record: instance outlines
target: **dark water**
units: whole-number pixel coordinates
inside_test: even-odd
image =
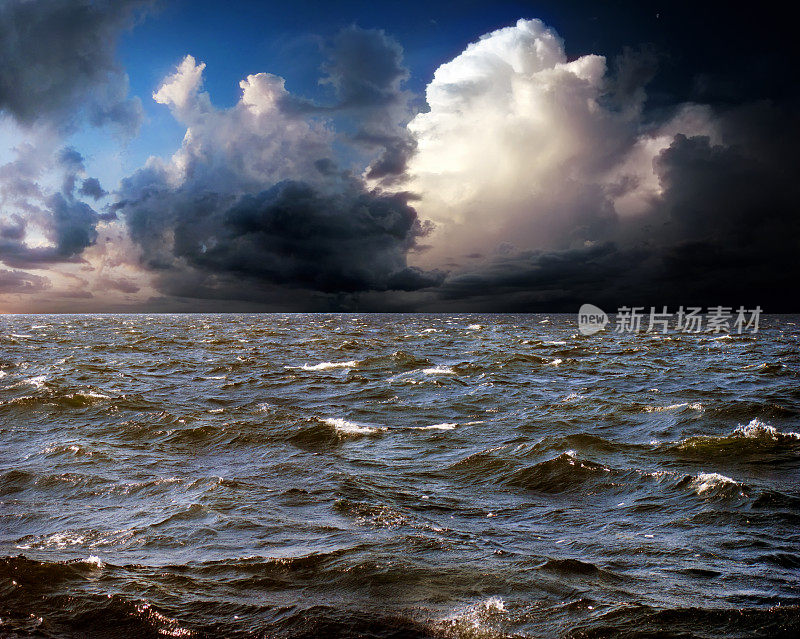
[[[799,636],[800,624],[800,327],[796,317],[770,317],[757,335],[734,336],[577,334],[574,316],[284,315],[177,315],[169,316],[6,316],[0,323],[0,635],[86,637],[606,637],[629,636],[690,637]]]

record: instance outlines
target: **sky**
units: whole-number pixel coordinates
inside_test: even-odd
[[[775,3],[511,2],[214,2],[203,0],[0,0],[0,312],[380,311],[395,312],[572,312],[585,302],[603,307],[760,306],[767,312],[800,312],[796,290],[800,267],[799,104],[792,22]]]

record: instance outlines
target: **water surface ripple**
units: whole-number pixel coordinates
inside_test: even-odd
[[[757,335],[618,334],[578,335],[573,315],[241,315],[3,316],[0,320],[0,635],[59,637],[609,637],[624,636],[695,637],[798,636],[800,624],[800,319],[788,316],[769,316]]]

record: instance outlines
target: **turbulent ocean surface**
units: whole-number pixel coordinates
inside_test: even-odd
[[[800,318],[768,315],[759,334],[727,335],[579,333],[573,315],[283,315],[23,316],[0,316],[0,636],[85,637],[681,637],[800,637]]]

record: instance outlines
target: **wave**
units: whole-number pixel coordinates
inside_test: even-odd
[[[379,427],[363,425],[340,418],[322,418],[324,423],[334,428],[336,432],[342,435],[347,436],[374,435],[387,430],[385,427]]]
[[[558,576],[563,578],[598,579],[621,582],[625,580],[624,576],[618,573],[608,569],[600,567],[594,563],[576,558],[547,558],[543,563],[535,567],[536,570]]]
[[[701,412],[704,410],[702,404],[698,402],[685,402],[663,406],[653,405],[648,405],[644,406],[644,412],[656,412],[671,411],[681,409],[686,409]]]
[[[753,371],[769,376],[793,375],[793,371],[789,370],[786,364],[781,362],[761,362],[763,363],[749,365],[744,367],[744,370]]]
[[[567,558],[563,559],[549,559],[543,564],[536,569],[558,574],[569,575],[596,575],[601,571],[595,564],[572,558]]]
[[[512,352],[512,353],[504,355],[500,362],[500,367],[503,368],[517,364],[528,365],[533,364],[537,365],[546,364],[549,360],[542,356],[526,352]]]
[[[358,523],[383,528],[393,528],[410,523],[409,519],[400,512],[384,504],[377,505],[345,499],[339,499],[334,504],[334,510],[343,514],[347,515],[356,519]]]
[[[98,572],[110,567],[95,556],[63,562],[41,562],[20,556],[0,558],[0,578],[7,579],[12,588],[1,605],[0,632],[3,636],[35,636],[58,637],[87,636],[113,636],[121,639],[139,637],[191,637],[197,634],[179,622],[175,616],[165,614],[145,600],[130,600],[127,596],[115,593],[104,594],[81,591],[80,585],[88,580],[96,581]]]
[[[353,368],[358,364],[358,360],[348,360],[350,361],[338,362],[323,362],[312,365],[306,363],[301,366],[300,369],[307,371],[321,371],[342,368]],[[297,368],[299,367],[286,367],[289,368]]]
[[[340,445],[347,440],[365,437],[376,437],[387,431],[386,427],[361,424],[341,418],[325,417],[327,418],[311,418],[311,426],[304,427],[288,436],[289,441],[301,448],[311,448]]]
[[[429,365],[430,361],[426,358],[420,357],[402,350],[398,350],[388,355],[370,356],[361,361],[359,365],[359,370],[384,369],[406,371],[418,369]]]
[[[702,498],[718,497],[727,498],[754,496],[753,506],[766,495],[765,491],[756,491],[744,484],[724,475],[713,472],[689,475],[669,470],[647,470],[639,468],[618,468],[581,458],[575,450],[569,449],[555,457],[531,464],[521,465],[527,457],[539,455],[557,444],[580,444],[582,448],[592,447],[599,452],[613,450],[619,453],[620,447],[599,437],[591,435],[575,435],[553,440],[547,438],[525,448],[518,447],[514,453],[504,446],[474,454],[448,467],[446,471],[458,473],[478,484],[488,481],[501,486],[509,486],[527,491],[556,495],[561,493],[580,492],[592,494],[631,494],[650,485],[663,484],[667,490],[689,491]],[[632,452],[646,452],[653,447],[628,445]],[[793,509],[795,504],[788,504],[786,508]]]
[[[575,455],[574,451],[568,451],[555,458],[532,465],[513,472],[503,483],[512,486],[545,493],[558,493],[571,490],[587,482],[604,481],[612,474],[612,469],[602,464],[579,459]]]
[[[692,607],[659,609],[641,604],[615,606],[610,610],[574,626],[566,636],[570,639],[604,639],[608,637],[717,637],[729,639],[743,639],[756,636],[767,637],[792,637],[800,633],[800,606],[795,604],[769,607],[712,607],[704,608]]]
[[[44,382],[36,388],[36,394],[21,395],[7,400],[0,401],[0,408],[20,409],[35,408],[46,406],[62,409],[79,409],[92,407],[100,405],[107,405],[110,410],[116,410],[128,408],[142,409],[147,402],[140,398],[123,395],[113,396],[106,393],[90,389],[77,390],[58,388]]]
[[[438,366],[427,368],[422,370],[423,373],[427,375],[455,375],[458,373],[452,367],[441,365],[436,365]]]
[[[531,453],[543,453],[555,450],[572,450],[591,451],[603,454],[627,452],[632,453],[641,453],[653,450],[651,445],[615,441],[607,439],[593,433],[575,433],[570,435],[560,436],[546,436],[534,444],[531,449]]]
[[[502,598],[495,596],[457,610],[446,617],[431,624],[431,630],[433,630],[433,637],[442,637],[448,639],[493,639],[507,636],[498,625],[508,615],[506,604]]]
[[[718,473],[701,473],[690,480],[689,485],[698,495],[730,495],[734,494],[743,495],[742,490],[742,485],[734,479]]]
[[[756,418],[745,425],[740,425],[730,433],[721,436],[711,435],[702,435],[694,436],[684,439],[677,443],[668,445],[669,450],[681,452],[694,452],[706,454],[712,452],[732,454],[754,454],[767,451],[792,453],[800,451],[800,433],[794,432],[782,432]]]
[[[498,485],[508,486],[532,491],[555,494],[579,489],[588,482],[598,482],[612,488],[611,476],[627,475],[629,471],[617,471],[602,464],[578,458],[575,451],[569,450],[553,458],[527,465],[522,465],[526,457],[537,454],[537,444],[512,453],[506,445],[471,455],[449,466],[445,471],[459,474],[477,483],[484,483],[488,480]],[[602,489],[599,484],[592,489]]]
[[[74,442],[66,443],[54,443],[45,447],[39,451],[40,454],[49,457],[66,456],[80,458],[92,458],[100,460],[107,460],[111,458],[106,452],[91,448],[88,446]]]
[[[784,433],[779,431],[774,427],[764,423],[757,418],[752,420],[746,425],[737,427],[734,432],[734,436],[740,436],[749,439],[756,439],[773,441],[788,440],[800,440],[800,433],[794,432]]]
[[[529,605],[504,592],[515,585],[501,580],[472,582],[466,603],[445,599],[439,606],[395,611],[387,601],[353,600],[351,590],[382,593],[381,585],[397,590],[405,578],[413,590],[425,583],[435,584],[434,566],[419,572],[402,562],[359,561],[367,545],[291,557],[251,557],[151,567],[133,564],[117,566],[93,554],[62,562],[37,561],[21,556],[0,558],[0,581],[3,591],[0,636],[112,636],[122,639],[141,637],[194,637],[206,639],[266,636],[288,639],[336,638],[409,639],[495,639],[526,636],[552,636],[554,628],[564,637],[663,636],[665,627],[680,636],[714,636],[732,638],[755,636],[790,637],[800,631],[800,607],[793,602],[771,607],[654,607],[626,601],[624,591],[613,590],[614,602],[594,601],[575,587],[575,583],[607,578],[618,583],[617,575],[585,560],[552,557],[534,569],[541,574],[542,600]],[[797,559],[789,553],[774,553],[776,557],[764,559],[776,566],[795,566]],[[301,586],[303,594],[282,603],[287,588]],[[326,595],[339,586],[346,588],[344,602]],[[216,597],[207,593],[218,583],[231,595]],[[359,506],[341,505],[346,514],[358,513]],[[563,582],[564,595],[547,592]],[[189,597],[176,597],[178,588],[191,590]],[[136,578],[129,586],[122,591],[120,582]],[[421,591],[429,602],[431,588]],[[268,591],[279,591],[275,597],[263,596]],[[698,572],[688,578],[711,577]]]
[[[441,430],[443,431],[455,429],[458,425],[455,423],[442,423],[438,424],[430,425],[428,426],[418,427],[417,430]]]
[[[113,547],[123,545],[132,540],[136,533],[133,529],[122,529],[111,531],[85,530],[66,530],[46,535],[28,535],[16,541],[14,546],[21,550],[60,550],[75,547],[95,549],[93,548]],[[84,561],[91,561],[91,558]]]
[[[20,384],[27,384],[36,388],[39,389],[43,388],[48,380],[48,377],[45,375],[41,375],[33,377],[21,381]]]

